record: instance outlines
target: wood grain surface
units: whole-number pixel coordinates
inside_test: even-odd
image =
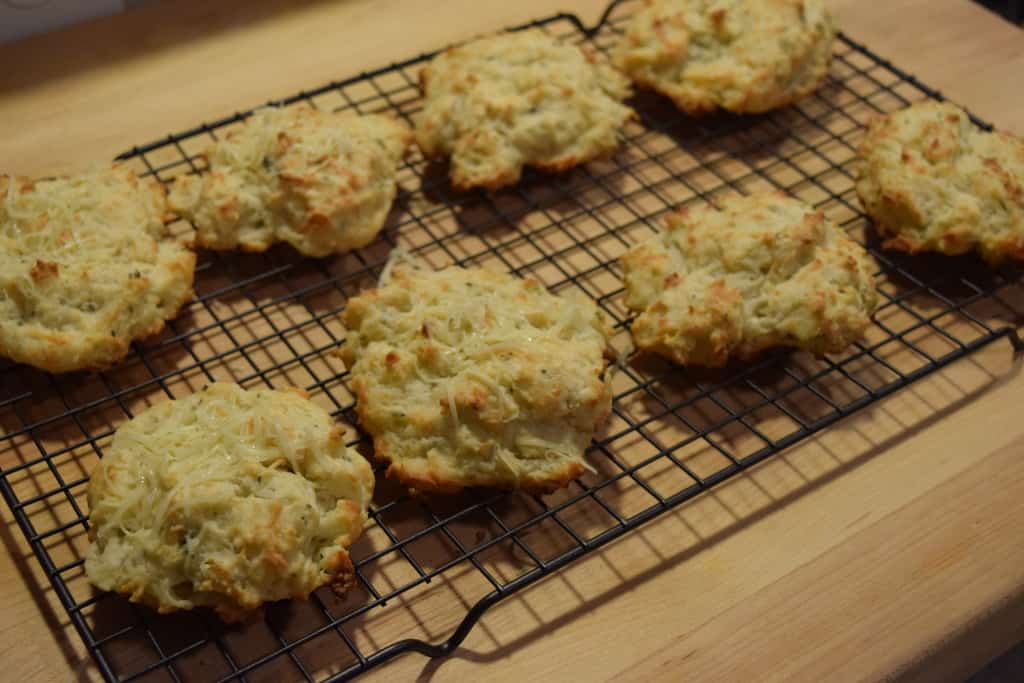
[[[505,680],[958,680],[1024,637],[1024,545],[1019,540],[1024,511],[1024,384],[1008,344],[996,343],[716,488],[495,607],[485,615],[455,656],[439,662],[408,654],[369,674],[368,679]],[[31,175],[64,172],[105,160],[134,145],[240,109],[562,8],[544,0],[497,3],[396,0],[321,2],[178,0],[164,2],[0,48],[0,171]],[[1024,134],[1024,61],[1024,33],[970,2],[909,0],[874,3],[838,0],[832,3],[845,32],[1001,127]],[[99,676],[5,505],[0,530],[6,551],[0,555],[0,658],[4,679],[32,681],[95,680]],[[414,633],[437,641],[447,635],[463,609],[427,594],[410,600],[405,616],[364,624],[355,636],[367,645]],[[456,575],[446,588],[471,603],[481,588]],[[597,18],[604,3],[585,0],[572,6],[588,22]],[[331,648],[310,655],[324,672],[331,672]]]

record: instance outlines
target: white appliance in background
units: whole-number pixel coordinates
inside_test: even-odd
[[[111,14],[123,10],[126,4],[125,0],[0,0],[0,43],[12,41],[98,16]]]

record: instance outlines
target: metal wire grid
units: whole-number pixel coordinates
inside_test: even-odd
[[[331,353],[345,338],[337,317],[349,295],[373,283],[393,245],[405,246],[430,265],[487,265],[538,279],[554,291],[577,288],[596,300],[615,322],[617,349],[628,349],[628,324],[616,259],[625,249],[655,232],[660,215],[676,205],[775,187],[812,203],[860,238],[865,224],[854,196],[851,165],[867,117],[937,94],[846,37],[840,37],[829,82],[819,93],[790,108],[766,116],[689,119],[655,96],[640,94],[634,102],[642,120],[628,129],[624,149],[613,158],[555,177],[527,173],[521,185],[494,195],[453,193],[442,169],[414,155],[402,168],[398,204],[381,238],[361,252],[325,260],[301,259],[282,247],[261,255],[201,254],[194,301],[159,338],[138,345],[126,362],[104,373],[54,377],[19,366],[4,366],[0,410],[0,489],[72,622],[108,680],[316,680],[352,676],[407,650],[438,657],[456,648],[488,606],[755,463],[935,370],[1004,336],[1021,346],[1008,323],[1021,320],[1019,274],[1010,270],[991,271],[972,259],[902,258],[867,245],[879,263],[878,282],[884,301],[866,338],[845,353],[821,359],[783,351],[717,372],[693,372],[648,357],[617,362],[613,416],[587,457],[598,471],[550,496],[473,491],[456,497],[412,498],[380,478],[369,527],[352,550],[358,585],[344,600],[322,589],[307,602],[268,606],[265,622],[228,628],[203,611],[164,616],[88,588],[82,569],[88,523],[84,498],[88,474],[116,427],[153,402],[185,395],[216,379],[230,379],[245,385],[302,386],[343,420],[356,424],[343,366]],[[282,104],[411,114],[419,107],[415,71],[430,55],[423,56],[290,98]],[[165,182],[183,173],[201,172],[200,150],[246,116],[239,114],[128,152],[123,159]],[[532,23],[552,34],[607,50],[636,4],[614,3],[594,30],[565,14]],[[349,444],[368,453],[368,443],[357,435]]]

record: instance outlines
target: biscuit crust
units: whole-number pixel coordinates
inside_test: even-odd
[[[168,198],[170,207],[195,225],[197,245],[210,249],[261,252],[278,242],[287,242],[305,256],[320,257],[360,248],[370,243],[382,228],[397,191],[396,172],[413,135],[403,123],[388,116],[325,112],[301,106],[278,109],[268,108],[257,111],[244,124],[210,147],[204,154],[209,166],[208,173],[178,177]]]
[[[856,189],[867,214],[872,218],[885,247],[912,253],[931,251],[954,255],[974,250],[992,264],[1009,259],[1024,259],[1024,139],[1004,132],[986,132],[972,123],[965,112],[952,104],[932,101],[914,104],[902,110],[872,121],[860,149],[862,157]]]
[[[226,621],[245,620],[265,601],[304,597],[326,583],[343,590],[351,580],[352,566],[346,549],[358,538],[364,524],[374,482],[368,461],[346,448],[341,427],[299,391],[247,391],[232,383],[215,383],[185,398],[156,405],[119,427],[89,481],[90,544],[84,566],[91,583],[165,612],[210,606]]]
[[[631,329],[638,348],[666,356],[679,364],[721,367],[731,358],[746,359],[770,347],[798,347],[817,354],[838,353],[863,334],[878,303],[873,276],[875,265],[865,250],[819,212],[799,201],[780,194],[762,194],[721,200],[718,208],[707,206],[670,214],[660,235],[631,249],[622,258],[627,306],[638,314]]]
[[[158,333],[191,297],[196,255],[169,236],[163,221],[166,211],[164,188],[154,179],[140,179],[127,168],[113,167],[64,178],[37,181],[0,175],[0,355],[54,373],[107,368],[128,354],[131,342]]]
[[[351,372],[360,423],[372,437],[377,458],[390,464],[387,474],[420,491],[452,492],[468,486],[491,486],[545,492],[562,487],[585,472],[584,453],[594,433],[610,412],[611,394],[606,375],[607,323],[593,302],[586,298],[550,295],[539,283],[487,270],[451,267],[434,273],[398,265],[381,285],[350,300],[342,317],[348,333],[341,353]]]
[[[670,97],[679,109],[690,114],[703,114],[722,109],[737,113],[760,113],[792,103],[816,90],[826,78],[836,31],[823,0],[648,0],[646,7],[637,13],[613,52],[613,63],[635,82]]]
[[[517,183],[525,165],[554,173],[614,152],[619,145],[621,128],[635,113],[621,102],[630,95],[629,82],[595,54],[577,46],[561,43],[537,29],[486,37],[445,51],[420,72],[425,107],[415,118],[416,139],[426,157],[451,157],[450,182],[458,189],[482,187],[492,190]]]

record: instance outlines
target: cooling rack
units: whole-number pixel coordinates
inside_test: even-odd
[[[779,451],[957,359],[1004,337],[1022,350],[1012,324],[1021,320],[1019,271],[987,268],[971,258],[908,258],[876,249],[853,191],[853,161],[867,119],[919,99],[942,96],[848,37],[840,36],[828,81],[819,92],[794,106],[763,116],[690,119],[651,94],[633,99],[640,118],[626,130],[625,146],[615,157],[554,177],[527,172],[519,185],[495,194],[452,192],[442,168],[414,154],[401,168],[399,198],[380,239],[359,252],[322,260],[301,259],[284,247],[256,255],[202,253],[198,264],[195,299],[160,337],[136,345],[128,359],[105,373],[52,376],[6,363],[0,393],[0,489],[64,609],[107,680],[333,680],[351,677],[404,652],[440,657],[456,649],[485,610],[515,592]],[[392,248],[401,245],[435,268],[453,263],[496,268],[537,279],[554,291],[577,289],[594,299],[615,322],[617,350],[627,350],[629,317],[622,301],[618,255],[655,232],[661,215],[673,207],[761,189],[780,189],[820,208],[867,246],[876,259],[882,303],[864,339],[843,353],[817,359],[801,352],[779,352],[716,372],[692,372],[654,359],[623,356],[615,363],[613,415],[587,455],[595,470],[556,495],[472,491],[458,496],[412,498],[380,477],[367,531],[352,550],[358,585],[343,599],[321,589],[307,601],[270,605],[262,622],[229,628],[204,611],[164,616],[88,587],[82,566],[89,528],[85,492],[89,474],[117,426],[155,402],[186,395],[217,379],[249,386],[301,386],[342,421],[355,425],[346,371],[333,352],[345,340],[338,316],[349,296],[374,283]],[[419,108],[416,70],[433,55],[427,54],[275,102],[410,116]],[[201,150],[248,116],[242,112],[131,150],[119,158],[163,182],[202,170]],[[561,14],[529,23],[560,38],[607,50],[638,2],[614,2],[596,26],[587,28],[573,15]],[[446,606],[429,624],[420,609],[423,604]],[[369,454],[369,443],[353,428],[350,445]]]

